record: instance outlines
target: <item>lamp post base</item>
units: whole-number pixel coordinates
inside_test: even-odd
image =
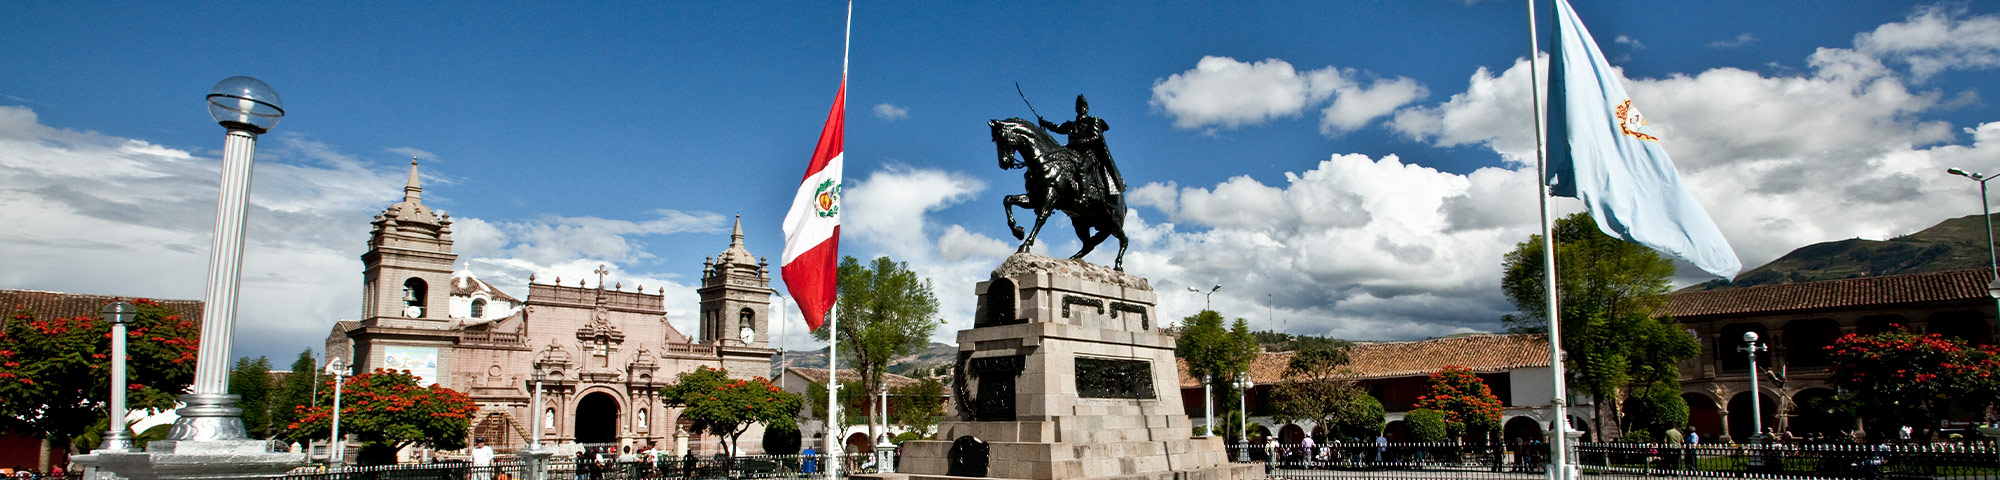
[[[254,479],[275,477],[303,464],[306,459],[304,453],[275,453],[263,452],[261,447],[266,442],[251,440],[182,443],[186,446],[199,446],[174,453],[148,452],[104,452],[72,457],[73,461],[83,468],[84,478],[90,480],[171,480],[194,479]],[[218,444],[254,443],[256,453],[244,453],[240,445],[218,445]],[[214,447],[214,451],[201,451]]]
[[[225,394],[205,394],[198,393],[182,395],[178,398],[187,405],[175,412],[180,416],[169,430],[166,440],[149,445],[148,450],[155,451],[152,447],[166,441],[169,448],[181,442],[198,442],[240,440],[247,439],[247,431],[240,417],[241,410],[235,406],[240,396]]]

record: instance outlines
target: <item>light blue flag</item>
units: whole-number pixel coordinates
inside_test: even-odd
[[[1548,97],[1548,184],[1555,195],[1582,199],[1604,234],[1634,242],[1689,262],[1707,272],[1731,279],[1742,269],[1739,259],[1706,212],[1684,185],[1654,131],[1650,129],[1619,83],[1619,76],[1604,59],[1593,40],[1566,0],[1555,0],[1556,21]]]

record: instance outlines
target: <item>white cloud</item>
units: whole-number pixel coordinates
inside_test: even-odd
[[[1151,106],[1174,118],[1175,127],[1185,129],[1203,128],[1206,134],[1214,135],[1214,126],[1229,129],[1261,124],[1272,119],[1297,116],[1306,109],[1331,99],[1332,103],[1322,111],[1320,129],[1323,135],[1335,136],[1358,129],[1410,102],[1423,98],[1429,93],[1422,85],[1409,78],[1379,79],[1364,88],[1356,77],[1362,75],[1351,69],[1328,67],[1300,73],[1288,62],[1278,59],[1246,63],[1227,57],[1205,56],[1193,69],[1156,80],[1152,89]]]
[[[1811,71],[1797,76],[1769,76],[1730,67],[1657,79],[1626,79],[1623,84],[1659,134],[1689,187],[1708,209],[1747,266],[1760,265],[1803,244],[1854,237],[1879,239],[1915,231],[1976,209],[1938,209],[1957,201],[1967,187],[1942,173],[1948,166],[1992,164],[1998,144],[1979,136],[1988,126],[1968,129],[1973,143],[1958,145],[1958,131],[1948,123],[1923,119],[1921,114],[1945,108],[1940,93],[1910,90],[1890,65],[1920,66],[1903,52],[1938,49],[1822,48],[1806,59]],[[1472,75],[1466,91],[1439,105],[1407,108],[1399,111],[1391,125],[1408,136],[1442,146],[1482,145],[1509,159],[1511,168],[1525,168],[1533,158],[1533,131],[1528,120],[1527,62],[1519,61],[1497,76],[1483,68]],[[1857,43],[1880,44],[1886,38],[1919,37],[1909,31],[1978,31],[1973,25],[1993,17],[1953,21],[1922,9],[1907,23],[1890,24],[1857,38]],[[1497,224],[1504,214],[1475,201],[1446,206],[1453,222],[1472,228]],[[1533,182],[1503,187],[1493,182],[1496,190],[1532,189]],[[1895,45],[1938,45],[1910,39]],[[1974,62],[1960,61],[1955,68],[1968,68]],[[1963,53],[1971,48],[1944,48]]]
[[[931,246],[923,214],[967,200],[986,188],[984,183],[971,176],[956,172],[891,165],[871,173],[866,179],[850,182],[843,187],[843,202],[850,206],[843,216],[843,232],[881,246],[884,251],[897,252],[897,257],[906,256],[905,252],[928,251]]]
[[[1245,125],[1258,125],[1273,118],[1295,116],[1309,106],[1325,100],[1337,87],[1349,83],[1332,67],[1300,73],[1290,63],[1277,59],[1268,59],[1251,63],[1244,63],[1228,57],[1205,56],[1198,62],[1195,68],[1154,82],[1151,104],[1175,119],[1176,128],[1190,129],[1212,125],[1233,129]]]
[[[1465,91],[1451,96],[1449,100],[1440,105],[1410,107],[1396,112],[1388,125],[1393,129],[1414,139],[1427,140],[1440,147],[1483,145],[1499,153],[1511,165],[1532,165],[1535,149],[1532,115],[1534,110],[1526,60],[1517,60],[1514,65],[1497,76],[1483,66],[1473,73]],[[1547,63],[1545,54],[1538,66],[1545,72]]]
[[[1938,73],[1951,70],[1980,70],[2000,67],[2000,16],[1986,15],[1964,18],[1965,7],[1935,5],[1917,8],[1904,22],[1881,25],[1873,31],[1857,34],[1854,41],[1857,50],[1890,62],[1907,65],[1914,80],[1920,82]]]
[[[398,154],[401,156],[421,160],[433,160],[439,158],[434,153],[412,147],[394,147],[383,149],[386,151]]]
[[[1412,79],[1404,77],[1388,80],[1378,80],[1364,90],[1351,85],[1336,89],[1338,93],[1331,104],[1323,110],[1320,130],[1323,135],[1333,136],[1362,128],[1378,118],[1388,115],[1405,105],[1428,96],[1428,89]]]
[[[1758,40],[1755,35],[1746,32],[1740,33],[1734,37],[1729,39],[1710,42],[1707,46],[1714,48],[1736,48],[1746,46],[1754,43]]]
[[[909,118],[909,113],[907,108],[887,103],[882,103],[874,106],[873,111],[877,117],[886,121],[894,121]]]
[[[1635,38],[1630,37],[1622,34],[1617,36],[1613,39],[1615,43],[1628,46],[1635,50],[1644,49],[1646,48],[1644,44]]]
[[[0,179],[0,223],[10,227],[0,230],[0,263],[0,287],[186,299],[203,298],[219,178],[219,160],[147,142],[42,125],[32,109],[0,106]],[[324,335],[334,318],[355,316],[352,299],[359,297],[354,247],[364,243],[371,204],[382,203],[378,195],[399,193],[404,177],[396,169],[371,168],[366,162],[332,152],[300,135],[265,135],[253,173],[238,312],[236,355],[290,355],[296,352],[262,350],[279,338],[313,338]]]

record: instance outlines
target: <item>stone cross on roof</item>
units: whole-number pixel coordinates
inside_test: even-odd
[[[592,272],[599,275],[599,288],[602,289],[602,283],[605,275],[610,273],[606,268],[605,264],[600,264],[598,268]]]

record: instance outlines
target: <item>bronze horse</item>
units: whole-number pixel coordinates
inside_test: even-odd
[[[1059,210],[1068,215],[1083,246],[1071,259],[1081,259],[1109,237],[1117,237],[1120,247],[1113,268],[1122,272],[1122,258],[1129,242],[1122,226],[1127,210],[1121,192],[1112,192],[1105,175],[1096,174],[1100,170],[1091,158],[1062,146],[1049,134],[1033,122],[1018,118],[988,121],[998,153],[1000,169],[1026,168],[1024,175],[1027,193],[1003,197],[1003,205],[1013,236],[1023,241],[1016,252],[1028,252],[1041,228],[1053,212]],[[1016,206],[1031,209],[1037,214],[1033,227],[1026,232],[1016,223],[1013,210]]]

